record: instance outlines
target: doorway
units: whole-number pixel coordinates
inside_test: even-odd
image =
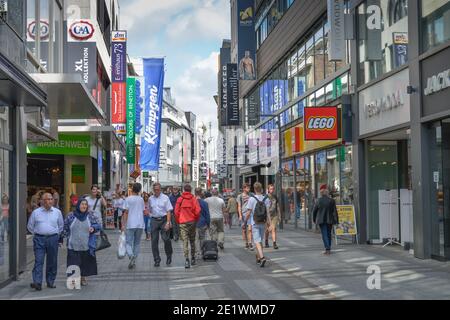
[[[401,132],[397,132],[378,137],[367,142],[367,180],[368,232],[369,238],[372,243],[383,243],[388,239],[393,239],[399,242],[404,246],[410,246],[413,241],[413,223],[412,200],[411,169],[411,162],[410,147],[408,131],[402,130]],[[382,140],[379,138],[405,138],[407,139],[389,140]]]

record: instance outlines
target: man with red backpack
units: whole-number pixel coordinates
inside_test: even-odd
[[[191,262],[194,266],[196,264],[195,255],[195,247],[196,225],[200,217],[201,208],[196,198],[191,193],[192,189],[190,185],[186,184],[183,189],[184,191],[182,195],[177,200],[175,208],[175,219],[178,224],[180,229],[180,236],[183,242],[184,254],[186,259],[185,268],[190,268]],[[191,249],[191,261],[189,259],[189,242]]]

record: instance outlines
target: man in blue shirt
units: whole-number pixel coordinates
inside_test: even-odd
[[[197,227],[198,237],[197,237],[199,249],[201,250],[196,251],[200,254],[202,247],[204,239],[205,241],[206,236],[206,232],[207,230],[210,226],[210,214],[208,204],[202,199],[203,195],[204,197],[202,188],[196,188],[195,191],[195,195],[199,203],[201,210],[200,214],[200,218],[197,224]]]
[[[170,201],[173,208],[175,208],[175,206],[179,197],[181,196],[180,190],[178,186],[173,186],[171,194],[169,196]],[[173,210],[172,213],[172,219],[173,233],[173,237],[174,241],[178,241],[179,237],[179,227],[174,217],[175,216]]]
[[[159,268],[161,259],[159,251],[159,241],[160,233],[164,244],[165,251],[167,258],[166,264],[170,265],[172,261],[172,256],[173,250],[170,235],[170,230],[172,227],[171,218],[173,209],[169,197],[161,192],[161,184],[156,182],[153,186],[154,195],[150,198],[151,214],[151,227],[152,251],[154,259],[154,266]]]
[[[45,257],[47,254],[46,265],[46,280],[48,288],[57,288],[54,284],[57,273],[57,263],[59,239],[64,227],[64,222],[62,214],[60,210],[53,207],[53,196],[49,193],[44,193],[42,197],[42,206],[33,211],[28,222],[27,228],[34,236],[33,240],[35,259],[35,264],[32,272],[33,282],[30,286],[38,291],[42,290],[43,272],[43,268]]]

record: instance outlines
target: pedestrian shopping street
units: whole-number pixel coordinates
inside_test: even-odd
[[[450,291],[450,263],[444,263],[433,260],[418,260],[398,246],[388,247],[360,245],[345,243],[339,245],[330,257],[322,255],[322,245],[320,234],[297,230],[289,225],[279,233],[279,250],[266,249],[266,256],[270,259],[265,268],[260,268],[255,262],[254,253],[243,248],[238,228],[226,230],[225,250],[220,252],[219,262],[204,262],[199,260],[198,264],[190,269],[185,270],[181,241],[174,242],[174,253],[172,266],[166,267],[163,249],[161,252],[162,262],[159,268],[154,267],[151,253],[150,242],[143,240],[141,250],[136,269],[128,271],[128,259],[118,260],[116,256],[116,245],[119,234],[117,231],[107,231],[113,247],[97,253],[99,275],[88,279],[89,285],[79,290],[70,290],[66,288],[65,268],[66,250],[60,249],[58,275],[55,290],[44,287],[42,291],[38,292],[30,288],[32,261],[28,266],[28,270],[20,276],[20,280],[11,284],[0,290],[0,299],[40,300],[45,299],[69,300],[73,299],[88,300],[132,299],[141,300],[192,300],[225,299],[223,300],[292,299],[303,300],[332,299],[447,299]],[[366,283],[368,278],[367,269],[368,265],[378,265],[381,269],[381,290],[368,290]]]

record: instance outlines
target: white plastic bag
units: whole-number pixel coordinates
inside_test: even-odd
[[[118,248],[117,255],[118,259],[123,259],[126,255],[126,239],[125,232],[122,232],[119,238],[118,243]]]

